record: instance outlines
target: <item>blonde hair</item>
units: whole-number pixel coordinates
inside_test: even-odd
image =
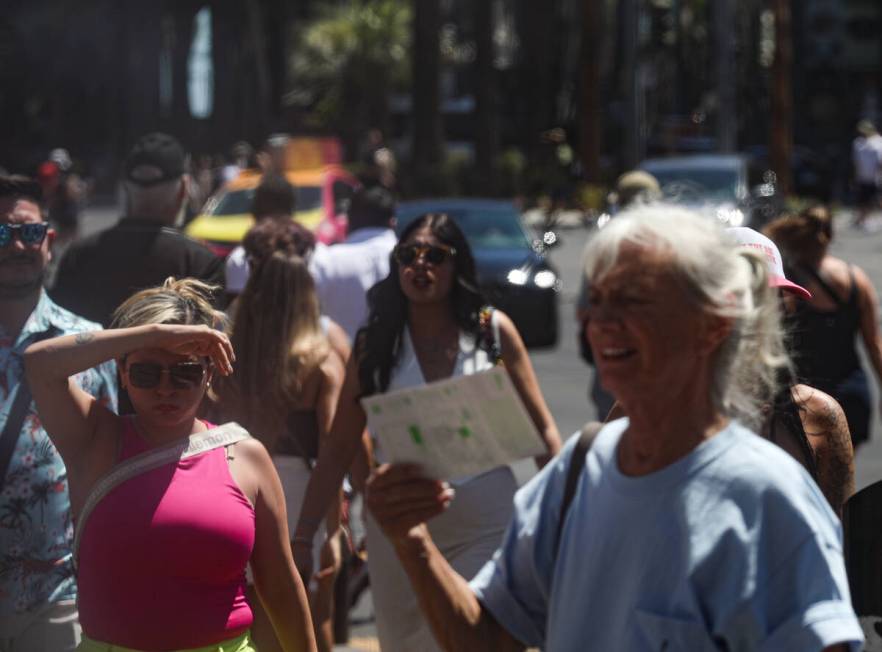
[[[238,359],[233,374],[219,381],[215,394],[222,403],[221,407],[227,417],[236,419],[251,429],[271,450],[282,426],[293,406],[298,403],[305,382],[330,353],[330,345],[321,327],[319,305],[312,277],[303,258],[285,251],[276,251],[256,266],[239,298],[230,339]]]
[[[832,215],[828,208],[819,204],[808,208],[797,214],[784,215],[772,221],[763,229],[763,233],[775,242],[785,256],[799,264],[810,266],[816,265],[824,255],[832,241],[833,235]]]
[[[124,328],[152,324],[207,325],[214,328],[221,326],[223,319],[222,313],[216,312],[211,303],[213,295],[219,288],[193,278],[176,279],[169,276],[161,286],[147,289],[137,292],[121,304],[113,313],[111,328]]]
[[[761,407],[772,399],[777,389],[780,371],[789,368],[790,363],[785,349],[777,294],[769,287],[766,262],[752,251],[739,250],[715,220],[682,207],[657,204],[624,210],[588,243],[583,263],[583,271],[587,285],[593,280],[602,278],[618,260],[623,245],[628,243],[671,254],[671,265],[700,310],[732,320],[732,330],[717,352],[713,361],[711,398],[717,409],[755,429],[760,427],[762,419]]]

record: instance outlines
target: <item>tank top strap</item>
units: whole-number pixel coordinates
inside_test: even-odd
[[[848,300],[843,300],[836,291],[825,278],[821,275],[820,271],[815,269],[810,266],[803,266],[802,269],[821,287],[824,292],[836,305],[840,309],[846,306],[851,300],[850,294]],[[855,284],[851,267],[849,267],[849,271],[853,293]]]
[[[858,290],[854,272],[854,265],[848,265],[849,278],[850,282],[850,289],[848,301],[849,307],[857,308],[858,302]]]

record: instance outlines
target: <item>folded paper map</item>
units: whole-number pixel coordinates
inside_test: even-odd
[[[546,448],[503,367],[495,367],[487,371],[372,396],[362,399],[370,430],[378,440],[382,459],[389,462],[406,462],[420,464],[430,476],[442,479],[453,479],[482,472],[501,465],[545,453]]]

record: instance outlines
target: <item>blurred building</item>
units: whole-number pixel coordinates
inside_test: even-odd
[[[796,142],[811,148],[829,158],[834,169],[838,171],[835,192],[840,195],[845,192],[850,172],[850,144],[857,121],[865,117],[880,125],[882,110],[880,103],[880,74],[882,70],[882,4],[877,0],[802,0],[793,3],[794,49],[794,137]]]

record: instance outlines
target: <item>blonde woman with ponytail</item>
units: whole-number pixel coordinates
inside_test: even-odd
[[[233,423],[217,427],[197,417],[209,385],[232,373],[235,356],[229,338],[216,328],[220,320],[209,302],[215,288],[193,279],[168,279],[162,286],[138,292],[116,309],[111,330],[47,339],[26,349],[26,370],[41,419],[67,467],[76,531],[74,545],[83,640],[78,650],[96,652],[113,649],[254,652],[250,631],[253,605],[246,595],[246,566],[250,565],[258,592],[285,652],[316,650],[307,599],[289,548],[283,489],[265,446]],[[135,412],[130,416],[116,416],[70,381],[69,376],[114,358]]]
[[[450,488],[407,465],[382,465],[368,483],[367,504],[400,558],[442,650],[509,652],[534,647],[550,650],[787,650],[841,652],[857,648],[864,638],[849,599],[839,522],[807,471],[781,448],[755,435],[777,384],[777,370],[787,366],[776,291],[769,287],[765,261],[752,251],[736,251],[716,221],[675,206],[651,206],[625,211],[589,241],[583,265],[589,300],[587,331],[603,386],[618,400],[626,416],[606,424],[586,450],[581,435],[570,438],[559,455],[515,495],[513,516],[499,549],[470,582],[458,575],[440,553],[425,522],[445,511],[453,498]]]
[[[315,288],[305,259],[285,243],[294,240],[283,235],[296,227],[287,220],[262,223],[246,239],[246,252],[250,252],[251,274],[234,310],[231,340],[237,355],[236,368],[230,376],[221,379],[215,386],[216,410],[226,420],[234,420],[247,427],[270,451],[284,487],[289,527],[292,531],[300,512],[303,496],[320,446],[330,427],[343,383],[344,361],[329,341],[329,331],[335,326],[320,314]],[[336,551],[341,506],[339,498],[333,505],[326,520],[330,543],[320,552],[325,536],[315,537],[314,568],[322,568],[312,586],[312,606],[319,650],[330,650],[333,645],[332,612],[333,584],[338,562]],[[258,612],[254,630],[255,639],[261,652],[279,649],[268,621]],[[248,246],[261,241],[262,247]]]

